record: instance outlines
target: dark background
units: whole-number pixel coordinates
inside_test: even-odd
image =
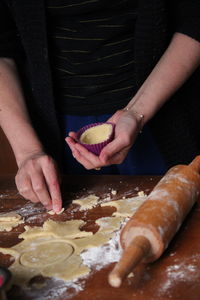
[[[2,131],[1,127],[0,130],[0,175],[8,174],[12,173],[16,173],[17,169],[17,167],[14,156],[13,152],[9,144],[7,139]]]

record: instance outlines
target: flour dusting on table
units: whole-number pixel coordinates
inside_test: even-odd
[[[98,246],[85,248],[86,249],[79,254],[83,264],[91,270],[89,274],[80,277],[74,280],[65,281],[54,278],[46,278],[44,284],[35,284],[24,287],[24,293],[33,300],[40,300],[61,299],[64,295],[65,299],[70,299],[76,296],[80,292],[84,290],[88,278],[94,273],[102,269],[112,263],[119,261],[122,254],[122,249],[120,245],[120,233],[122,226],[130,219],[123,216],[116,227],[111,226],[109,219],[113,221],[120,217],[112,216],[110,217],[106,217],[100,218],[101,222],[100,224],[96,223],[100,226],[99,232],[104,231],[105,237],[111,234],[110,239],[105,243]],[[40,205],[28,202],[22,207],[18,208],[14,211],[24,217],[26,222],[30,224],[36,222],[44,221],[44,215],[48,212]],[[116,196],[117,191],[111,188],[104,198],[100,198],[95,196],[95,202],[92,206],[92,208],[101,205],[101,203],[105,203],[109,200],[112,200],[113,196]],[[131,204],[138,202],[137,199],[144,195],[143,194],[131,199],[122,199],[126,202],[126,206],[131,200]],[[92,209],[86,209],[81,213],[84,215],[81,217],[87,219],[87,214]],[[70,210],[70,215],[82,209],[76,207]],[[75,201],[80,201],[80,198]]]
[[[81,253],[81,259],[82,257],[83,264],[87,265],[88,267],[95,270],[99,270],[111,263],[119,261],[120,258],[122,253],[122,249],[119,243],[119,239],[120,235],[119,231],[113,234],[113,236],[107,244],[97,247],[90,248]]]
[[[166,276],[166,280],[165,281],[161,286],[159,291],[160,295],[168,294],[170,296],[174,286],[178,284],[179,283],[188,283],[188,281],[195,282],[193,281],[199,282],[200,280],[200,269],[198,265],[196,264],[200,257],[195,256],[191,256],[189,260],[185,260],[181,261],[175,259],[173,264],[167,267],[165,271],[164,272]]]

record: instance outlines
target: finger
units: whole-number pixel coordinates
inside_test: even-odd
[[[81,158],[83,158],[87,160],[87,161],[91,163],[92,166],[96,168],[97,167],[103,166],[102,163],[102,161],[98,158],[100,157],[96,155],[89,151],[84,147],[81,145],[77,143],[74,147],[81,155]]]
[[[65,140],[72,152],[72,155],[75,149],[75,146],[76,142],[72,139],[69,137],[68,136]]]
[[[77,140],[77,136],[76,132],[71,131],[68,133],[69,137],[70,137],[75,140]]]
[[[128,151],[128,149],[124,149],[124,150],[117,153],[113,155],[111,159],[109,161],[108,159],[108,164],[121,164],[123,162],[127,155]]]
[[[67,138],[65,139],[72,152],[73,157],[81,164],[87,169],[90,170],[88,169],[93,169],[94,167],[87,159],[87,158],[82,155],[75,147],[75,143],[70,140],[70,138]],[[83,148],[85,147],[80,146]]]
[[[43,167],[43,171],[46,181],[50,195],[52,203],[52,207],[55,212],[59,212],[62,208],[62,199],[61,194],[59,181],[57,172],[55,167],[54,164],[48,164],[47,166]]]
[[[75,148],[75,144],[72,140],[71,142],[71,138],[67,138],[65,139],[68,145],[72,152],[73,157],[76,159],[76,155],[75,154],[77,150]],[[78,152],[77,154],[77,158],[79,156]]]
[[[29,176],[23,177],[19,176],[16,176],[16,185],[18,190],[20,194],[21,195],[26,199],[32,201],[30,202],[37,203],[41,201],[39,199],[33,190],[31,180]]]
[[[100,154],[100,160],[104,162],[104,163],[108,163],[108,161],[112,158],[118,153],[122,152],[122,151],[127,149],[128,148],[127,146],[128,142],[126,142],[121,138],[117,138],[115,139],[103,148]]]
[[[50,196],[44,176],[41,170],[39,171],[41,172],[32,172],[31,176],[32,186],[35,193],[42,204],[46,207],[52,207],[51,199]]]
[[[70,148],[73,153],[73,150],[75,146],[76,142],[70,137],[66,137],[65,140],[68,145]]]
[[[98,157],[89,151],[84,147],[81,145],[75,142],[74,141],[74,140],[69,137],[68,137],[65,139],[69,146],[75,159],[80,163],[87,169],[92,169],[100,166],[101,165],[102,167],[102,163],[100,162]]]
[[[87,169],[89,170],[92,169],[96,168],[98,166],[93,165],[86,157],[81,154],[83,153],[80,153],[76,148],[73,152],[73,155],[75,159]]]

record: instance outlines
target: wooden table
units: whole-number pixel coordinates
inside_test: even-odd
[[[135,276],[126,280],[120,288],[113,288],[108,285],[107,278],[108,272],[112,269],[113,265],[112,263],[99,271],[95,271],[85,280],[83,291],[75,292],[71,289],[66,289],[61,293],[54,294],[57,288],[56,285],[48,284],[49,279],[36,278],[36,281],[48,281],[45,289],[38,289],[30,287],[28,292],[18,287],[13,287],[7,294],[8,299],[33,299],[38,299],[43,300],[48,299],[60,299],[84,300],[88,299],[115,300],[165,300],[169,299],[178,300],[200,300],[200,211],[198,202],[190,213],[179,231],[164,254],[159,260],[152,264],[139,266],[135,271]],[[52,219],[62,221],[81,218],[88,223],[84,230],[92,230],[94,233],[97,229],[93,222],[98,218],[111,215],[116,208],[106,207],[102,208],[98,207],[84,213],[77,210],[73,211],[73,205],[70,205],[70,201],[80,196],[86,196],[92,193],[104,198],[112,189],[117,190],[117,195],[112,195],[112,199],[118,199],[124,196],[129,197],[137,194],[138,190],[149,193],[160,178],[156,176],[117,176],[98,175],[96,176],[73,176],[63,178],[63,183],[62,187],[63,191],[64,207],[68,209],[60,216],[51,216]],[[0,177],[0,212],[15,211],[19,211],[25,217],[26,223],[32,226],[41,225],[49,216],[44,208],[39,204],[33,204],[25,200],[18,194],[14,184],[14,176],[8,176],[6,177]],[[0,247],[9,247],[19,242],[18,234],[24,231],[22,224],[7,233],[0,233]],[[0,262],[1,266],[8,267],[10,263],[9,256],[0,254]]]

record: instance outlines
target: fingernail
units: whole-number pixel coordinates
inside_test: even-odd
[[[61,209],[60,205],[55,205],[54,204],[53,209],[55,212],[59,212]]]

